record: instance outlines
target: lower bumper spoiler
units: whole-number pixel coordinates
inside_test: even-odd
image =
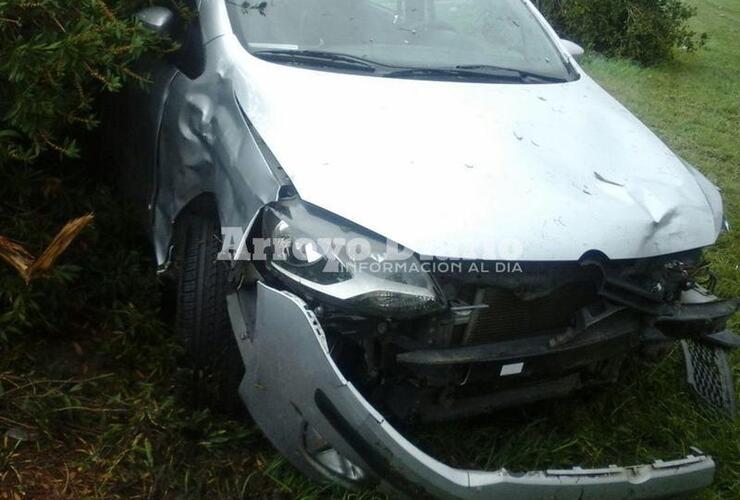
[[[240,393],[254,419],[276,448],[295,466],[311,478],[372,485],[413,498],[450,498],[473,499],[509,498],[528,499],[643,499],[670,498],[704,488],[713,482],[715,466],[713,459],[698,451],[682,459],[628,467],[611,466],[603,469],[574,469],[513,473],[503,469],[492,472],[456,469],[439,462],[416,447],[395,430],[344,377],[333,362],[319,321],[300,298],[260,283],[257,292],[257,303],[253,326],[248,326],[246,292],[241,290],[228,298],[229,312],[246,370]],[[319,458],[311,444],[312,437],[318,436],[341,459],[342,467],[334,467]]]

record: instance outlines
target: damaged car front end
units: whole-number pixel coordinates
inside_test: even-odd
[[[309,477],[354,486],[375,486],[413,498],[634,499],[671,498],[710,485],[716,467],[711,457],[694,448],[688,456],[641,465],[515,472],[455,469],[431,457],[397,431],[405,425],[470,417],[615,382],[627,358],[682,343],[691,386],[703,400],[726,414],[734,414],[735,394],[727,352],[740,346],[727,324],[739,303],[714,296],[715,281],[701,255],[727,228],[719,189],[677,155],[582,71],[575,57],[583,52],[575,44],[559,39],[529,0],[273,1],[260,3],[202,0],[192,2],[196,21],[177,30],[168,9],[149,8],[140,16],[149,28],[181,38],[182,50],[152,70],[153,88],[122,112],[131,114],[129,128],[141,147],[125,149],[126,176],[143,208],[161,270],[178,277],[178,324],[194,357],[213,351],[213,364],[228,364],[233,349],[238,367],[239,395],[262,431],[290,462]]]
[[[681,459],[629,467],[583,468],[517,473],[503,469],[491,472],[455,469],[433,459],[398,433],[393,424],[450,420],[570,394],[574,390],[615,382],[626,358],[681,340],[689,350],[724,354],[724,349],[738,347],[737,337],[724,329],[739,302],[719,299],[701,285],[707,278],[700,251],[625,261],[611,261],[595,253],[575,262],[498,262],[442,261],[408,253],[343,220],[294,198],[268,206],[255,228],[265,239],[253,237],[247,264],[238,264],[240,289],[228,297],[229,312],[246,370],[239,392],[254,419],[291,463],[312,478],[337,481],[348,486],[378,486],[416,498],[482,498],[518,496],[526,498],[667,498],[706,487],[713,480],[714,461],[698,450]],[[732,413],[735,387],[727,379],[729,366],[695,361],[702,378],[695,387],[712,405]],[[372,241],[364,253],[348,242]]]

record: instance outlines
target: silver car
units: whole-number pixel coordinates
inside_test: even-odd
[[[177,328],[187,350],[187,361],[220,403],[239,395],[264,434],[293,465],[308,476],[349,486],[375,486],[414,498],[668,498],[701,488],[713,481],[714,461],[699,450],[684,458],[637,466],[519,472],[459,470],[428,456],[395,429],[401,424],[457,419],[548,398],[615,381],[626,358],[682,342],[691,385],[709,404],[729,414],[735,410],[727,351],[740,343],[725,327],[739,302],[715,298],[701,253],[727,229],[719,189],[677,155],[587,75],[576,61],[583,52],[577,44],[560,39],[529,0],[190,0],[192,15],[182,19],[166,8],[151,7],[138,14],[148,28],[175,38],[182,46],[163,60],[147,62],[152,81],[146,92],[131,88],[117,106],[117,137],[126,139],[116,156],[122,168],[121,185],[130,193],[150,234],[161,271],[177,283]]]

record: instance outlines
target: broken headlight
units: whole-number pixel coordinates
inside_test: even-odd
[[[387,317],[413,317],[441,310],[444,304],[438,288],[419,260],[413,253],[334,215],[295,199],[270,205],[265,209],[262,224],[267,267],[282,278],[332,302],[363,314]]]

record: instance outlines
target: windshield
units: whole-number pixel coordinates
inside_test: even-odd
[[[227,4],[236,35],[250,53],[276,62],[307,65],[327,70],[363,71],[407,78],[435,78],[450,75],[459,80],[485,74],[503,80],[511,80],[511,71],[507,74],[500,70],[512,70],[520,76],[541,77],[541,81],[566,81],[572,79],[571,70],[565,63],[544,28],[522,0],[274,0],[260,1],[228,0]]]

